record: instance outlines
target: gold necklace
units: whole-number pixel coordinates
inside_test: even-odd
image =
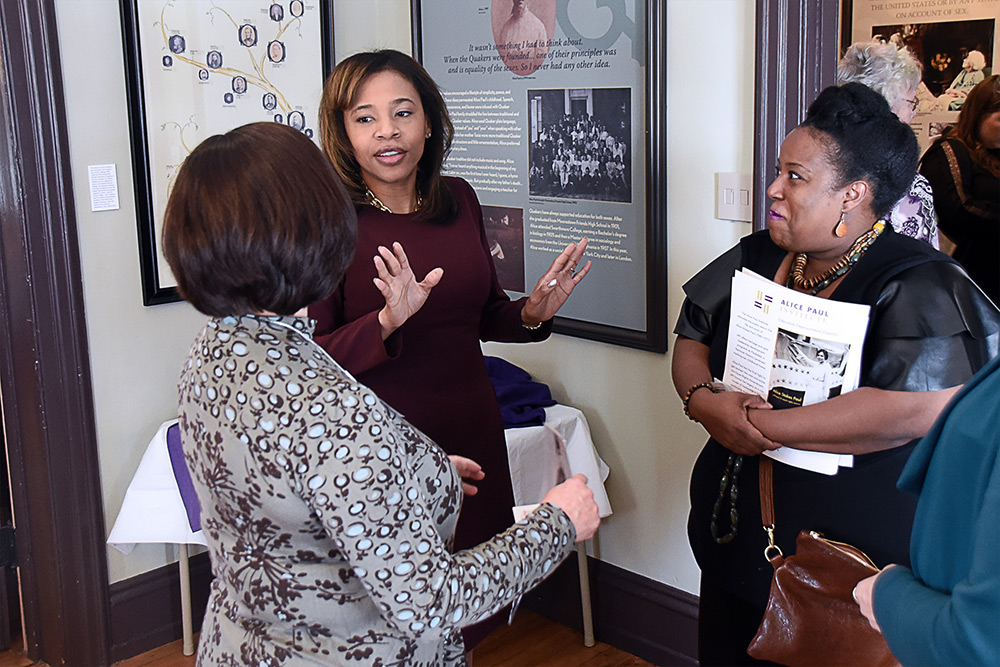
[[[795,257],[792,269],[786,281],[786,287],[794,287],[807,291],[814,296],[850,270],[885,229],[885,221],[879,220],[873,225],[872,229],[856,239],[847,253],[828,269],[819,275],[812,278],[805,278],[804,274],[808,258],[806,253],[798,253]]]
[[[371,190],[366,185],[366,203],[382,211],[392,214],[394,212],[377,198]],[[412,212],[416,212],[422,207],[423,201],[422,197],[418,194],[415,206]]]

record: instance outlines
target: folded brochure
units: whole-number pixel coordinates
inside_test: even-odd
[[[731,313],[726,363],[723,382],[736,390],[762,396],[776,409],[804,406],[820,402],[855,389],[859,386],[863,345],[869,317],[869,306],[835,301],[804,294],[782,286],[744,268],[732,277]],[[853,466],[853,456],[780,447],[765,454],[783,463],[829,475],[835,474],[839,468]]]

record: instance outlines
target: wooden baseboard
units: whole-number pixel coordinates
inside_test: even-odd
[[[111,626],[111,654],[113,662],[123,660],[179,639],[182,635],[179,570],[177,564],[172,564],[110,585]],[[192,596],[193,626],[196,632],[200,628],[207,603],[211,576],[210,562],[207,552],[190,557],[191,592]]]
[[[697,665],[697,633],[698,597],[594,558],[588,558],[595,636],[599,640],[658,665]],[[524,597],[523,605],[547,617],[582,632],[582,624],[578,560],[570,556],[545,582]]]
[[[658,665],[696,665],[698,597],[593,558],[588,558],[595,632],[597,639]],[[122,660],[182,638],[178,565],[172,564],[111,585],[112,660]],[[582,632],[578,559],[571,556],[541,585],[524,597],[523,605],[551,619]],[[211,575],[208,553],[202,553],[190,558],[192,601],[195,631],[200,627],[207,602]]]

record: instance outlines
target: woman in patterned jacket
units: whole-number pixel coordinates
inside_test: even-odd
[[[275,123],[255,123],[207,139],[189,155],[177,176],[165,215],[163,246],[182,295],[211,319],[195,339],[181,373],[179,415],[185,454],[202,508],[202,521],[211,556],[214,579],[198,652],[198,664],[267,666],[320,664],[432,665],[465,663],[459,628],[492,614],[543,579],[572,550],[574,542],[592,537],[599,521],[596,506],[581,474],[551,490],[532,514],[482,545],[452,554],[449,548],[464,489],[471,494],[481,473],[475,461],[449,456],[341,368],[312,338],[305,307],[331,293],[354,255],[355,209],[328,160],[302,133]]]

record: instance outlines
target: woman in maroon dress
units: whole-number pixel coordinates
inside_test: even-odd
[[[450,454],[463,456],[480,464],[467,463],[462,476],[477,480],[478,492],[466,498],[454,541],[456,550],[478,544],[511,524],[513,499],[500,411],[480,347],[480,341],[527,342],[544,340],[551,333],[551,319],[590,268],[590,262],[576,270],[586,248],[586,239],[568,245],[538,282],[529,296],[512,302],[500,287],[486,239],[481,209],[473,189],[462,179],[442,177],[441,168],[452,141],[453,127],[437,86],[418,62],[396,50],[359,53],[340,62],[325,85],[320,114],[322,144],[358,208],[358,240],[356,258],[334,295],[308,309],[317,322],[314,338],[346,368]],[[467,651],[472,649],[491,627],[465,629]]]

